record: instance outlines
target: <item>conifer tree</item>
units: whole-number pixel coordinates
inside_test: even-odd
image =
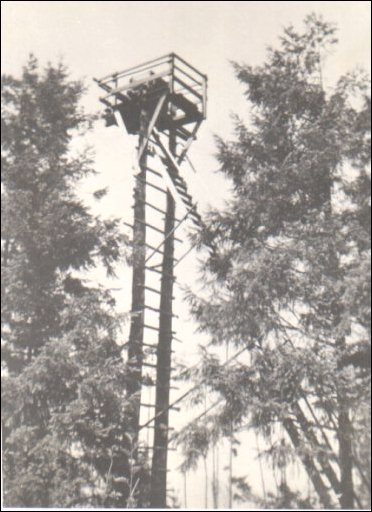
[[[18,507],[125,506],[129,494],[131,440],[127,433],[127,413],[130,403],[124,393],[129,376],[121,355],[119,323],[112,298],[106,289],[89,284],[81,275],[102,264],[112,276],[116,262],[125,257],[125,238],[120,234],[118,220],[104,220],[94,215],[76,194],[78,181],[95,171],[89,151],[77,152],[79,138],[90,128],[93,118],[85,113],[80,105],[84,89],[82,82],[70,80],[64,65],[49,65],[42,71],[35,58],[31,57],[20,78],[5,75],[2,79],[2,307],[2,362],[4,375],[2,393],[3,475],[5,506]]]
[[[236,363],[225,367],[212,355],[207,356],[201,373],[213,391],[224,398],[223,405],[213,419],[210,437],[214,439],[217,431],[227,436],[232,422],[236,430],[247,421],[269,439],[277,424],[282,425],[286,433],[282,443],[274,443],[271,454],[285,446],[300,457],[324,506],[348,508],[369,504],[368,448],[370,323],[370,112],[369,83],[362,72],[352,72],[340,78],[332,88],[323,87],[322,60],[336,42],[335,27],[314,15],[306,17],[304,31],[300,32],[291,27],[285,29],[277,48],[269,48],[266,61],[260,66],[234,64],[235,74],[243,86],[250,109],[249,119],[235,118],[235,136],[233,140],[217,139],[219,168],[232,185],[233,193],[223,210],[210,212],[205,242],[213,241],[220,251],[210,256],[203,270],[209,293],[190,297],[193,312],[202,330],[209,333],[213,343],[246,346],[251,360],[250,364]],[[189,454],[195,434],[182,433]],[[317,470],[322,465],[323,475]]]

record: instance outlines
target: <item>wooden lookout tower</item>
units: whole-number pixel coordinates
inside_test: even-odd
[[[146,422],[146,428],[152,428],[146,448],[151,455],[151,507],[166,508],[167,476],[167,462],[169,431],[170,394],[172,363],[172,342],[176,340],[173,328],[173,290],[175,279],[176,252],[175,244],[181,241],[176,238],[177,229],[187,220],[200,228],[203,224],[188,189],[180,167],[199,128],[206,115],[207,77],[174,53],[105,77],[96,81],[105,94],[99,99],[105,105],[105,117],[107,126],[124,126],[127,133],[138,136],[137,168],[134,195],[133,248],[132,315],[127,351],[132,376],[127,390],[133,405],[131,425],[135,443],[139,447],[139,433],[144,426],[141,422],[143,408],[151,408],[152,420]],[[155,390],[149,403],[143,403],[146,386]]]

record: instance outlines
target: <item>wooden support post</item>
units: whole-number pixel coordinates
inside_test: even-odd
[[[154,425],[154,448],[152,462],[151,489],[151,507],[166,508],[167,484],[166,486],[168,439],[168,423],[171,365],[172,339],[179,341],[172,330],[172,307],[174,279],[174,244],[181,241],[174,236],[176,203],[187,209],[191,219],[195,224],[199,219],[185,183],[178,174],[176,143],[179,138],[188,142],[182,154],[183,158],[195,135],[201,121],[205,116],[205,99],[206,77],[176,55],[172,54],[105,77],[97,82],[106,94],[100,101],[117,117],[118,124],[128,128],[128,133],[139,134],[138,154],[140,171],[136,175],[133,235],[133,256],[132,317],[127,347],[131,378],[126,390],[133,404],[128,416],[134,446],[138,446],[141,392],[143,366],[154,366],[143,361],[144,333],[149,329],[158,332],[156,372],[156,396],[155,401],[156,419]],[[151,155],[149,143],[162,148],[158,155],[164,163],[165,171],[160,172],[147,166],[147,156]],[[146,217],[146,206],[165,216],[164,229],[148,223]],[[151,229],[164,236],[164,250],[146,243],[146,229]],[[160,310],[145,304],[145,289],[160,295]],[[148,287],[145,282],[145,274],[150,277],[149,271],[160,275],[160,290]],[[146,190],[157,195],[157,199],[166,197],[166,208],[159,208],[156,202],[147,202]],[[147,265],[146,249],[151,249],[162,261],[162,265]],[[145,308],[159,315],[159,325],[149,325],[145,316]],[[163,147],[158,135],[157,126],[162,134],[168,135],[169,145]],[[162,187],[148,180],[149,175],[162,179]],[[190,123],[196,123],[192,133],[184,126]],[[154,111],[149,106],[157,103]],[[133,458],[138,458],[136,449]]]
[[[138,438],[140,415],[141,384],[142,376],[142,350],[144,327],[145,277],[146,241],[146,212],[145,208],[146,198],[146,178],[147,156],[144,151],[139,162],[141,179],[136,180],[135,191],[134,217],[133,234],[133,266],[132,289],[132,311],[139,311],[140,314],[132,316],[128,344],[128,359],[133,367],[132,377],[129,381],[127,387],[127,392],[129,397],[135,394],[139,396],[133,403],[130,425],[133,438],[133,445],[137,444]],[[145,136],[148,124],[149,114],[143,109],[140,115],[140,131],[139,144],[141,145]]]
[[[152,462],[151,487],[151,508],[166,508],[168,434],[169,428],[169,405],[172,332],[172,303],[174,276],[174,239],[175,217],[175,202],[172,195],[168,190],[166,199],[165,234],[170,234],[165,241],[163,249],[163,272],[161,280],[160,314],[159,327],[159,336],[157,352],[156,407],[155,411],[154,446]],[[170,133],[169,142],[169,149],[173,155],[175,152],[175,138],[174,133]]]

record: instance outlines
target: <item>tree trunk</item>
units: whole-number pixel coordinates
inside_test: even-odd
[[[128,398],[137,395],[133,402],[133,411],[130,420],[130,430],[133,437],[133,444],[136,446],[138,438],[140,415],[140,408],[142,369],[144,324],[145,279],[146,239],[146,228],[145,224],[146,220],[145,206],[146,196],[146,162],[147,158],[146,151],[144,151],[140,161],[140,174],[135,186],[133,241],[133,266],[132,289],[132,314],[128,346],[128,358],[131,375],[127,387]],[[139,146],[140,148],[146,132],[149,119],[148,113],[143,110],[140,117],[140,129]]]
[[[151,508],[166,508],[167,466],[169,422],[169,404],[171,369],[172,325],[172,311],[174,272],[173,268],[174,254],[174,236],[173,231],[175,224],[175,202],[172,195],[168,190],[166,198],[166,208],[165,227],[164,231],[166,238],[164,245],[164,251],[162,267],[160,306],[159,337],[157,349],[156,392],[154,439],[151,482]],[[173,154],[175,150],[174,136],[170,134],[169,148]]]

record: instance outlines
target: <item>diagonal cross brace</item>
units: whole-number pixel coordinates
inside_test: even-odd
[[[180,169],[179,165],[171,153],[161,141],[159,133],[155,127],[153,133],[156,142],[162,151],[164,156],[181,177]],[[177,190],[175,186],[172,178],[166,170],[163,173],[164,178],[175,201],[180,202],[185,205],[185,203],[182,198],[180,193]],[[190,207],[196,212],[196,204],[194,204]]]
[[[180,177],[181,174],[179,165],[173,156],[170,152],[162,142],[160,138],[159,132],[154,127],[153,133],[155,141],[158,145],[162,151],[165,157],[178,174]],[[181,195],[176,188],[173,182],[173,180],[168,171],[164,168],[163,175],[165,180],[175,200],[181,202],[185,205],[185,203],[182,198]],[[194,212],[198,226],[202,229],[205,229],[205,225],[197,211],[196,202],[190,206],[185,206]],[[205,243],[212,252],[212,253],[216,253],[216,247],[213,242]]]
[[[157,104],[151,119],[145,136],[141,146],[139,149],[137,158],[139,163],[143,153],[147,146],[150,137],[155,127],[155,125],[158,119],[164,104],[168,96],[168,90],[160,98]]]
[[[192,143],[195,139],[196,138],[196,134],[199,128],[202,121],[200,119],[195,125],[189,138],[186,142],[179,157],[178,158],[178,165],[180,165],[186,156],[187,153]]]

